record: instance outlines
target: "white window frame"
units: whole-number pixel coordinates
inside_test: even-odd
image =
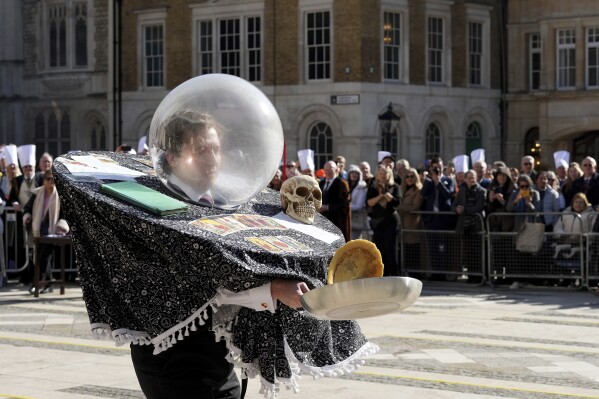
[[[586,87],[590,89],[599,89],[599,26],[594,27],[588,27],[585,32],[586,42],[585,73],[585,77]],[[590,60],[591,62],[591,57],[590,53],[591,49],[595,51],[595,65],[593,65],[595,77],[595,84],[591,85],[591,67]]]
[[[409,29],[406,28],[409,26],[409,10],[407,0],[397,0],[393,1],[385,0],[381,0],[381,7],[380,23],[381,29],[381,76],[383,81],[388,82],[394,82],[409,83]],[[398,49],[399,55],[399,59],[396,66],[397,79],[393,79],[386,77],[386,71],[387,63],[385,50],[387,46],[385,31],[385,13],[399,14],[399,42],[391,44]]]
[[[300,7],[298,17],[299,41],[300,39],[299,47],[300,55],[299,59],[302,66],[303,79],[304,83],[311,84],[320,84],[332,81],[334,76],[334,25],[333,0],[304,0],[300,2]],[[307,36],[307,13],[329,12],[329,50],[330,58],[328,63],[329,69],[329,77],[325,79],[310,79],[309,74]]]
[[[44,51],[43,63],[45,72],[62,72],[71,70],[82,71],[90,71],[94,63],[93,57],[94,41],[92,33],[95,31],[94,20],[95,9],[91,0],[47,0],[42,3],[41,18],[42,22],[41,33],[43,40],[42,44]],[[50,8],[62,4],[65,8],[66,16],[66,62],[64,66],[50,66],[50,36],[49,31],[50,25],[49,14]],[[86,55],[87,61],[86,65],[76,65],[76,53],[75,49],[76,43],[76,24],[75,5],[82,2],[86,7]]]
[[[195,75],[200,75],[204,73],[227,73],[222,71],[220,40],[219,28],[221,21],[230,20],[239,20],[239,61],[238,65],[241,77],[249,81],[251,76],[250,68],[254,67],[259,69],[260,78],[256,80],[250,80],[254,84],[261,84],[264,78],[264,2],[246,2],[242,8],[237,4],[195,4],[190,6],[192,13],[192,47],[193,51],[192,66]],[[249,48],[250,44],[248,28],[248,22],[249,18],[259,18],[260,22],[259,41],[259,47]],[[210,43],[211,49],[202,53],[201,45],[202,45],[200,25],[205,22],[210,22],[212,26]],[[211,55],[211,68],[203,65],[201,60],[202,54]],[[251,64],[250,55],[251,51],[259,51],[259,62]]]
[[[451,7],[455,2],[452,0],[426,0],[425,11],[426,9],[425,23],[426,31],[425,35],[426,47],[426,83],[429,85],[451,86],[452,82],[451,76],[452,72],[452,54],[451,50],[452,46],[451,33]],[[429,50],[429,34],[430,36],[429,26],[430,18],[440,18],[443,22],[442,33],[441,66],[441,82],[429,80],[430,74],[430,63]]]
[[[529,91],[536,91],[540,90],[541,86],[542,55],[542,43],[541,36],[540,32],[532,32],[527,35],[528,61],[528,83]],[[536,55],[539,59],[539,69],[537,70],[534,69],[534,64],[533,60]],[[533,87],[534,78],[533,78],[535,74],[538,74],[539,83],[539,87]]]
[[[563,29],[557,29],[555,33],[556,47],[556,86],[557,90],[570,90],[575,89],[576,83],[576,28],[565,28]],[[574,76],[573,81],[569,84],[565,84],[561,81],[560,76],[561,72],[570,70],[570,69],[574,70]],[[564,67],[560,67],[560,62],[565,51],[566,55],[566,61],[569,61],[568,65]],[[563,37],[561,37],[561,33],[565,33]],[[567,34],[571,32],[571,36]]]
[[[471,87],[478,87],[491,88],[491,28],[491,15],[492,7],[467,3],[466,7],[466,16],[467,20],[466,33],[467,69],[467,84]],[[470,60],[470,23],[476,23],[481,25],[481,31],[480,76],[480,83],[474,85],[470,81],[470,73],[471,69]]]
[[[139,88],[145,90],[162,90],[166,88],[167,76],[167,58],[166,25],[166,14],[167,10],[164,6],[163,8],[139,11],[136,12],[137,16],[137,48],[138,70]],[[145,28],[151,26],[157,26],[162,25],[163,40],[162,81],[162,86],[147,86],[146,78],[145,59]]]

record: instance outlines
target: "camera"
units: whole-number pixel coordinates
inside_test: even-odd
[[[440,168],[438,167],[434,167],[432,170],[435,175],[440,175]]]

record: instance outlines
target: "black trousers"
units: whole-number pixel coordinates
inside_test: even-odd
[[[182,341],[178,341],[172,348],[153,356],[153,345],[131,345],[131,355],[136,374],[142,390],[147,399],[239,399],[241,392],[240,384],[231,364],[225,358],[227,351],[224,341],[216,342],[214,333],[203,326],[200,330],[192,333]]]

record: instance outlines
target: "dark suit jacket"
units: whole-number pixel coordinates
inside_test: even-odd
[[[595,172],[591,177],[588,187],[585,191],[584,182],[584,176],[577,179],[572,183],[572,189],[573,194],[581,192],[585,193],[589,202],[595,207],[599,204],[599,173]],[[565,205],[569,206],[572,204],[567,204]]]
[[[435,198],[438,194],[438,211],[443,212],[450,212],[454,193],[455,192],[454,183],[452,179],[446,176],[442,176],[439,184],[435,185],[432,179],[428,178],[424,181],[421,193],[424,199],[423,211],[434,212]],[[437,216],[430,214],[424,214],[423,219],[426,229],[437,230],[453,230],[455,223],[455,217],[450,215]]]
[[[321,181],[319,185],[323,194],[323,204],[328,205],[329,209],[321,214],[324,216],[340,229],[347,243],[351,238],[351,220],[350,197],[349,187],[347,182],[338,177],[336,177],[326,192],[323,190],[327,180]]]

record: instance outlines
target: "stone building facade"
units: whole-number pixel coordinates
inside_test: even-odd
[[[417,165],[435,154],[447,159],[483,146],[490,162],[502,156],[501,96],[502,77],[502,0],[216,0],[7,0],[2,3],[2,17],[13,23],[2,25],[3,42],[13,44],[0,52],[0,125],[3,142],[38,143],[38,149],[58,154],[73,149],[114,149],[119,141],[134,145],[147,131],[155,109],[169,91],[189,78],[206,73],[232,73],[251,81],[270,98],[281,116],[289,158],[294,158],[297,149],[314,148],[317,165],[341,153],[353,164],[365,159],[375,164],[377,151],[386,150]],[[378,117],[390,109],[398,120],[389,132],[382,132]],[[121,7],[122,42],[115,48],[118,26],[113,17],[119,3]],[[120,90],[115,84],[119,75],[115,54],[121,53]],[[120,122],[114,112],[118,105],[121,110]],[[121,123],[121,138],[115,135]]]
[[[592,0],[563,1],[555,0],[536,1],[532,0],[509,1],[507,31],[509,52],[508,56],[506,132],[506,155],[515,154],[507,160],[518,162],[515,155],[532,154],[541,163],[550,168],[554,168],[553,151],[562,150],[571,152],[570,160],[579,162],[587,155],[599,158],[599,41],[599,2]]]
[[[108,2],[100,0],[70,0],[50,1],[28,0],[4,0],[2,4],[2,53],[0,57],[0,124],[2,142],[19,144],[36,143],[38,156],[47,151],[55,156],[73,149],[108,149],[109,139],[107,92],[108,82]]]
[[[132,0],[123,3],[123,72],[122,87],[123,141],[134,142],[147,132],[154,110],[165,95],[178,84],[199,74],[220,72],[236,74],[252,82],[271,99],[281,117],[289,157],[294,158],[297,149],[310,148],[315,149],[317,166],[336,155],[343,153],[351,164],[364,160],[376,162],[377,150],[387,150],[416,164],[436,154],[448,159],[479,147],[487,148],[487,160],[499,159],[501,148],[501,57],[500,38],[502,22],[499,0],[428,0],[237,0],[233,1],[151,0]],[[389,107],[400,120],[392,132],[383,136],[378,117]]]

